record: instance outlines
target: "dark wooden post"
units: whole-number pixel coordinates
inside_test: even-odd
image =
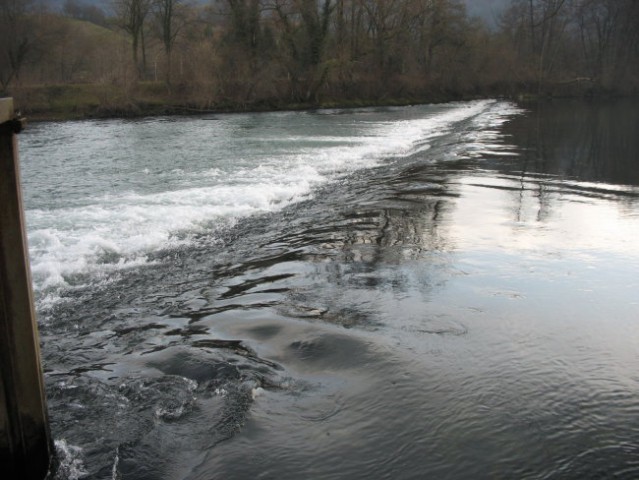
[[[53,451],[49,430],[40,358],[39,345],[33,301],[21,196],[16,134],[22,129],[22,122],[14,118],[13,99],[0,99],[0,477],[8,479],[43,480],[47,473]]]

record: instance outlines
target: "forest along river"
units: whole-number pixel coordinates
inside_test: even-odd
[[[639,105],[635,103],[555,103],[523,108],[500,100],[411,107],[35,124],[20,137],[27,222],[52,429],[62,464],[56,478],[133,479],[318,478],[639,478]]]

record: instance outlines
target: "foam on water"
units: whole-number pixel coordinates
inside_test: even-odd
[[[37,137],[45,134],[38,130],[28,134],[22,148],[25,161],[24,188],[27,192],[27,219],[32,271],[39,307],[55,304],[66,289],[108,280],[121,270],[150,263],[150,253],[190,243],[200,233],[212,234],[244,217],[276,211],[288,205],[311,197],[315,188],[358,169],[374,167],[390,159],[404,157],[429,148],[431,140],[449,133],[461,123],[471,118],[476,151],[491,147],[496,128],[516,111],[511,104],[493,101],[477,101],[436,107],[423,107],[406,120],[378,115],[371,120],[358,117],[357,113],[335,116],[358,127],[341,137],[340,123],[329,131],[314,128],[313,121],[321,122],[327,115],[307,115],[302,119],[309,124],[306,132],[274,133],[262,125],[225,143],[212,143],[211,122],[202,122],[201,133],[195,124],[183,133],[189,137],[192,147],[184,140],[163,152],[155,145],[141,144],[138,150],[127,151],[128,157],[116,158],[110,171],[100,159],[100,155],[109,156],[119,143],[125,143],[126,131],[118,121],[93,123],[91,140],[64,150],[64,145]],[[29,164],[30,156],[37,157],[38,150],[56,158],[49,162],[50,174],[28,176],[38,165]],[[56,175],[55,165],[65,165],[64,152],[86,156],[82,171],[70,172],[61,168]],[[51,183],[68,181],[69,174],[75,175],[74,184],[86,187],[79,195],[76,187],[60,194]],[[198,169],[192,167],[213,150],[221,151],[218,161]],[[136,170],[127,163],[140,162],[136,155],[145,155],[153,151],[154,159]],[[160,125],[148,120],[136,126],[151,131]],[[117,135],[118,140],[111,143],[99,136]],[[251,149],[243,146],[247,137],[256,145]],[[45,198],[47,189],[53,190],[51,203]],[[83,129],[84,123],[73,123],[73,128]],[[67,132],[66,142],[73,143],[73,137]],[[183,122],[199,122],[195,118]]]
[[[82,450],[80,447],[69,445],[65,439],[59,439],[54,441],[56,452],[57,460],[59,463],[55,475],[52,480],[79,480],[87,477],[87,472],[84,464],[82,460]]]

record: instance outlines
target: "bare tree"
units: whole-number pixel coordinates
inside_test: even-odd
[[[598,88],[611,88],[624,79],[636,61],[636,51],[639,39],[639,3],[631,0],[573,0],[572,5],[581,47],[581,53],[585,68],[589,76]]]
[[[113,4],[119,26],[130,35],[133,61],[138,73],[138,78],[144,78],[147,66],[145,36],[145,23],[150,11],[152,4],[152,0],[113,0]],[[140,64],[139,57],[139,50],[141,50],[142,60]]]
[[[527,79],[537,87],[539,94],[546,84],[548,76],[554,72],[560,51],[569,43],[567,33],[572,20],[568,10],[568,0],[513,0],[510,8],[502,18],[502,28],[511,33],[511,40],[518,50],[521,65]]]
[[[33,51],[35,42],[35,33],[32,27],[32,21],[28,14],[33,3],[32,0],[0,0],[0,93],[6,90],[10,83],[19,77],[22,69],[29,56]]]
[[[330,22],[335,5],[332,0],[272,0],[268,7],[276,13],[283,42],[288,48],[287,68],[291,89],[291,96],[297,101],[315,101],[319,90],[326,82],[328,66],[324,62],[324,49],[328,38]]]
[[[540,27],[541,31],[541,37],[538,58],[538,91],[541,91],[545,78],[546,72],[554,67],[554,60],[557,47],[561,45],[561,38],[565,31],[569,23],[570,19],[565,13],[566,0],[538,0],[539,4],[540,16],[539,20],[534,27]]]
[[[178,36],[187,23],[187,7],[184,0],[155,0],[153,7],[156,23],[158,35],[162,43],[166,58],[166,82],[170,89],[172,78],[172,59],[173,49]]]
[[[272,88],[275,84],[273,73],[268,71],[268,66],[272,61],[274,50],[271,31],[268,24],[268,20],[265,16],[265,0],[225,0],[219,4],[218,12],[227,22],[222,35],[219,53],[219,59],[224,63],[224,68],[217,75],[220,81],[220,88],[226,100],[231,100],[243,105],[255,100],[256,96]]]
[[[409,5],[406,21],[412,28],[414,39],[418,47],[415,53],[421,66],[428,75],[436,69],[435,61],[439,50],[447,46],[461,46],[464,42],[464,32],[468,29],[465,10],[459,2],[448,0],[412,0]]]
[[[251,57],[255,57],[258,51],[260,32],[260,21],[262,6],[260,0],[226,0],[230,11],[231,23],[231,33],[233,37],[233,41],[244,49],[246,54]]]
[[[402,28],[405,24],[407,2],[404,0],[366,0],[363,4],[367,14],[367,18],[368,22],[367,29],[372,39],[375,59],[378,67],[383,76],[387,77],[389,73],[389,65],[395,57],[394,52],[389,52],[390,48],[399,34],[402,32]]]

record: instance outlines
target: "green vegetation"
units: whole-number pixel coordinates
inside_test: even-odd
[[[78,0],[67,0],[63,11],[55,13],[42,8],[42,2],[0,0],[0,92],[14,96],[19,107],[32,118],[67,118],[217,111],[257,110],[420,103],[487,96],[506,96],[525,99],[553,96],[636,94],[639,90],[639,2],[632,0],[512,0],[494,28],[468,16],[460,0],[216,0],[203,4],[177,0],[111,0],[108,12]]]

